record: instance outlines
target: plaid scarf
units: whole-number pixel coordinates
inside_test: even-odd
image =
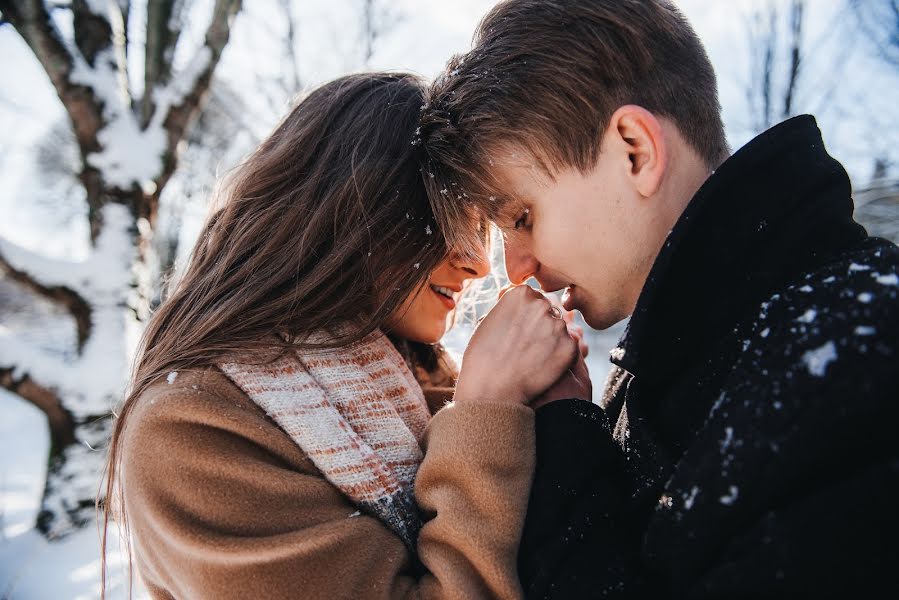
[[[298,349],[266,364],[222,363],[219,368],[278,424],[308,456],[326,479],[343,492],[361,511],[379,518],[414,551],[421,521],[413,494],[415,477],[423,456],[419,443],[430,418],[422,389],[402,357],[383,333],[375,331],[355,346],[332,349]],[[311,343],[325,341],[326,335],[310,338]]]

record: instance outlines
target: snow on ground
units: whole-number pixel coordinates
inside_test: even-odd
[[[46,471],[46,460],[49,438],[45,415],[32,405],[11,393],[0,389],[0,476],[0,544],[5,545],[8,540],[29,530],[37,517],[37,508]],[[0,590],[2,589],[3,575],[0,571]],[[5,561],[0,561],[0,569],[5,565]],[[5,596],[0,591],[0,598]]]
[[[100,597],[100,560],[98,535],[96,529],[88,527],[60,542],[50,544],[33,529],[0,543],[0,597],[12,600],[54,599],[93,600]],[[128,567],[124,559],[109,562],[106,599],[115,600],[128,598]],[[142,600],[148,596],[135,579],[132,596],[133,600]]]
[[[32,528],[37,516],[45,473],[49,439],[44,415],[36,408],[10,393],[0,389],[0,520],[0,598],[14,600],[72,599],[77,600],[99,598],[100,574],[99,536],[96,527],[89,527],[59,542],[50,544]],[[116,551],[111,553],[108,571],[109,600],[127,598],[127,564]],[[110,529],[110,544],[118,549],[118,530]],[[136,581],[133,598],[139,600],[145,596]]]

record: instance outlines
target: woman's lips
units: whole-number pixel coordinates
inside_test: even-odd
[[[430,286],[430,291],[439,299],[448,310],[452,310],[457,306],[454,300],[438,292],[431,287]]]

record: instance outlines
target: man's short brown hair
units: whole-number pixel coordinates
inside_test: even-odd
[[[712,169],[728,155],[714,71],[699,38],[679,10],[666,0],[505,0],[496,5],[478,26],[471,51],[454,57],[431,87],[422,117],[421,138],[428,160],[426,181],[432,192],[450,200],[473,200],[494,219],[495,211],[490,169],[493,153],[510,145],[527,150],[551,173],[556,168],[576,167],[584,173],[596,164],[602,135],[614,111],[626,104],[638,104],[657,115],[667,117]]]

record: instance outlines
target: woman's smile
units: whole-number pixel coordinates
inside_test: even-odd
[[[431,291],[448,310],[453,310],[456,306],[455,298],[454,297],[455,293],[461,292],[461,288],[457,290],[450,289],[449,287],[431,284],[430,287]]]
[[[457,254],[450,255],[434,268],[427,283],[408,296],[405,302],[395,312],[386,328],[394,334],[407,340],[430,344],[437,343],[454,322],[453,314],[463,293],[466,281],[481,278],[489,273],[490,265],[486,246],[481,246],[479,256],[468,258],[463,258]]]

